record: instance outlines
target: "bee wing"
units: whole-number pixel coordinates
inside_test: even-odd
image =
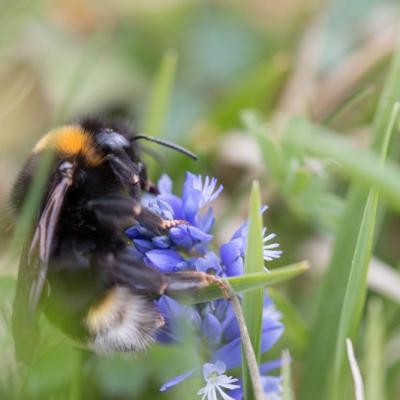
[[[48,200],[40,218],[32,240],[28,255],[28,268],[31,268],[32,279],[29,291],[29,308],[33,315],[38,305],[44,285],[46,281],[49,259],[55,230],[66,193],[72,182],[69,177],[63,177],[54,188],[50,194]]]
[[[32,349],[30,342],[34,342],[34,338],[38,336],[38,329],[36,321],[38,306],[46,280],[50,255],[54,234],[66,193],[69,187],[72,183],[72,178],[71,174],[65,174],[61,178],[55,185],[51,191],[33,236],[31,244],[24,249],[19,270],[16,293],[13,310],[13,329],[16,346],[17,357],[23,360],[31,355]]]

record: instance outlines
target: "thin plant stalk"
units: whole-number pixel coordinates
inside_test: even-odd
[[[247,366],[249,371],[253,389],[254,399],[257,400],[264,400],[264,392],[259,371],[259,369],[255,354],[248,331],[244,316],[242,310],[240,302],[238,297],[227,280],[223,280],[228,290],[232,307],[236,317],[238,324],[240,332],[242,342],[242,346],[246,358]]]
[[[355,396],[356,400],[364,400],[364,386],[360,370],[355,356],[353,346],[351,341],[348,337],[346,340],[347,353],[350,366],[354,383],[355,391]]]

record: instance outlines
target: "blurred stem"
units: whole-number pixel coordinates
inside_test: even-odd
[[[157,75],[154,84],[151,94],[151,96],[147,111],[143,125],[144,133],[155,136],[160,136],[160,132],[165,126],[169,105],[169,101],[171,96],[174,80],[177,62],[178,57],[176,51],[170,49],[165,52]]]
[[[253,392],[255,400],[264,400],[264,393],[260,375],[258,365],[245,320],[240,303],[238,296],[236,294],[227,280],[223,280],[228,290],[230,297],[231,304],[237,320],[240,332],[242,343],[242,347],[244,351],[251,380],[253,388]]]
[[[350,96],[346,99],[334,110],[327,116],[323,118],[322,123],[325,125],[331,125],[337,119],[348,111],[352,109],[360,103],[366,98],[374,93],[374,88],[370,86],[366,87],[367,88],[362,88],[355,93]]]

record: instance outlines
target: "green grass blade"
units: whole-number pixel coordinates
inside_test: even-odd
[[[265,273],[264,269],[263,248],[263,239],[262,230],[263,224],[262,220],[260,187],[258,182],[253,182],[250,199],[249,210],[249,220],[246,252],[245,259],[244,274],[250,274]],[[260,288],[244,294],[242,304],[243,312],[257,362],[259,363],[261,355],[261,341],[263,302],[264,302],[264,288]],[[253,390],[247,364],[243,361],[242,368],[243,390],[245,400],[250,400],[254,398]]]
[[[336,348],[334,375],[334,382],[333,387],[338,388],[340,384],[340,379],[342,375],[345,350],[346,337],[353,337],[358,327],[365,299],[367,287],[367,275],[372,249],[373,243],[376,213],[378,202],[378,193],[375,191],[371,191],[365,208],[364,215],[360,228],[360,232],[355,251],[349,279],[345,294],[341,317],[340,319],[338,336]]]
[[[162,129],[164,128],[167,116],[169,104],[175,76],[177,61],[177,53],[173,50],[167,50],[164,55],[157,75],[155,80],[150,99],[143,126],[143,130],[147,134],[155,136],[159,136]]]
[[[357,331],[362,312],[364,305],[367,289],[367,280],[368,268],[372,252],[375,227],[375,222],[379,196],[379,192],[375,190],[371,190],[366,204],[352,263],[349,279],[347,285],[340,319],[336,350],[334,376],[335,378],[334,387],[339,387],[340,378],[343,368],[346,338],[354,336]],[[380,161],[382,167],[386,158],[391,135],[398,120],[399,112],[400,108],[397,102],[394,107],[390,118],[389,125],[383,140]]]
[[[236,293],[243,293],[264,288],[284,282],[297,276],[308,270],[309,266],[307,262],[303,261],[273,270],[269,272],[264,272],[252,273],[240,276],[232,277],[227,279]],[[187,304],[193,304],[211,301],[222,297],[221,289],[215,285],[211,285],[198,291],[189,297],[182,299],[183,302]]]
[[[349,269],[354,253],[354,246],[358,236],[367,194],[364,188],[355,184],[348,190],[347,203],[341,219],[329,267],[322,282],[316,317],[311,330],[310,346],[306,356],[304,372],[301,378],[300,395],[300,400],[319,400],[326,395],[328,384],[328,379],[334,355],[337,332],[342,305],[349,274]],[[372,148],[376,151],[380,149],[389,120],[390,114],[394,104],[400,96],[400,41],[399,41],[383,92],[380,98],[374,121]]]
[[[294,392],[292,388],[292,384],[291,363],[289,353],[286,349],[282,354],[282,369],[281,373],[283,380],[283,387],[282,400],[293,400],[295,399],[294,394]]]
[[[367,331],[364,350],[366,355],[365,364],[365,390],[366,400],[386,399],[385,386],[385,370],[383,354],[384,354],[384,337],[385,331],[383,313],[383,306],[381,301],[377,299],[374,299],[369,302],[367,322]]]

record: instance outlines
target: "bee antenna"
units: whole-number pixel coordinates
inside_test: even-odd
[[[172,149],[177,151],[193,159],[193,160],[197,160],[198,159],[196,155],[188,150],[176,144],[157,138],[141,134],[140,135],[136,135],[132,138],[130,140],[131,142],[135,141],[139,139],[143,139],[148,141],[153,142]]]

